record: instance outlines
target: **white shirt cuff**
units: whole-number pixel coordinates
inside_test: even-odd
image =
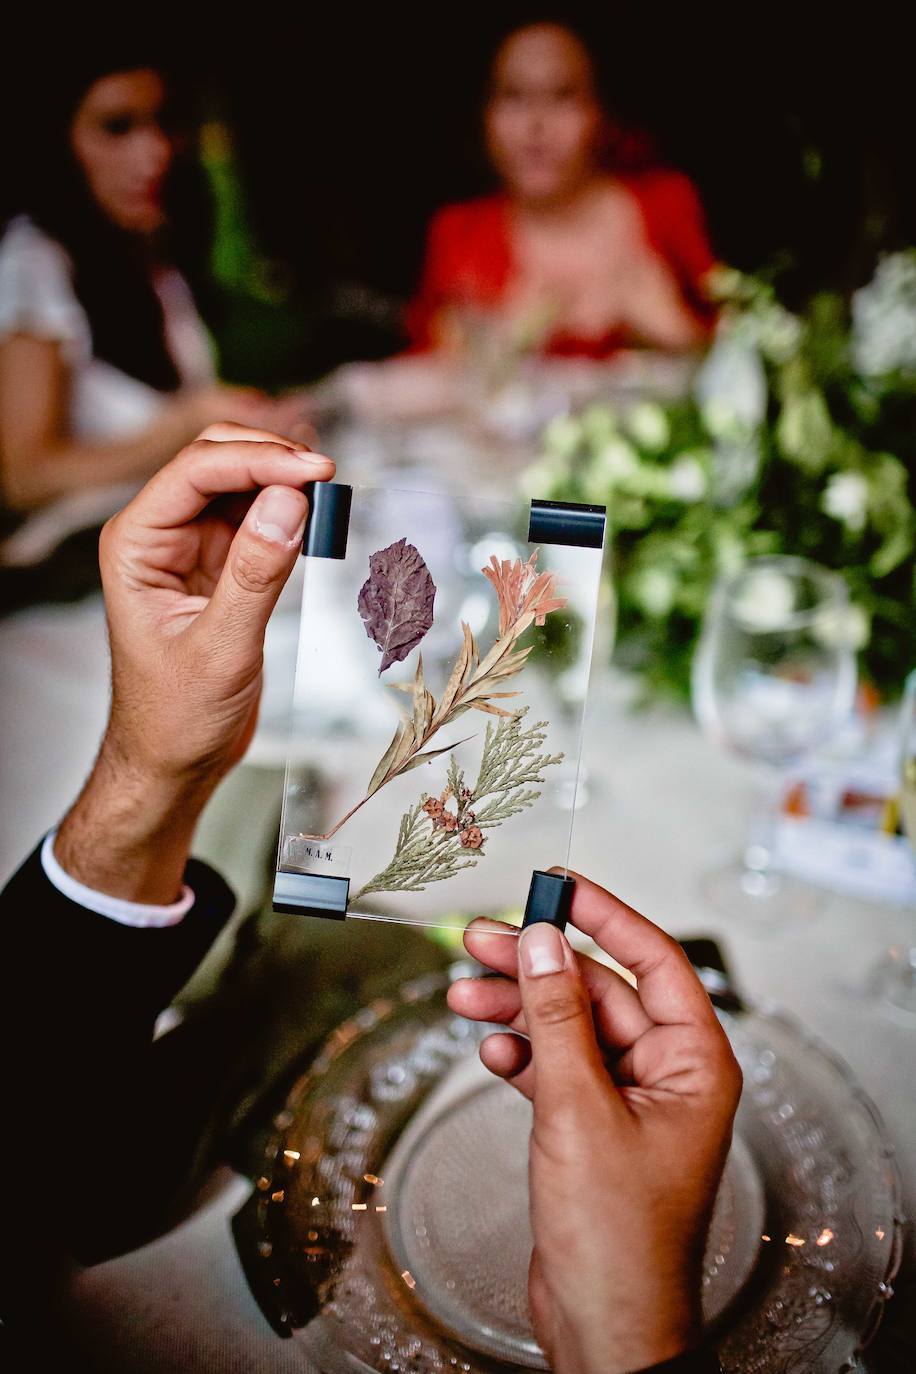
[[[41,861],[45,874],[54,887],[70,900],[86,909],[125,925],[140,928],[152,928],[172,926],[180,922],[194,903],[194,894],[190,887],[183,885],[180,897],[176,902],[166,906],[137,903],[113,897],[90,888],[76,880],[62,868],[54,853],[55,830],[48,834],[44,841],[41,852]]]

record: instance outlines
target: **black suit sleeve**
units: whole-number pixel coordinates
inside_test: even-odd
[[[45,875],[37,849],[0,894],[0,1020],[6,1127],[0,1148],[4,1185],[11,1200],[2,1237],[4,1311],[18,1310],[38,1299],[63,1254],[93,1261],[137,1244],[166,1223],[188,1159],[182,1157],[188,1136],[166,1082],[157,1073],[152,1031],[157,1017],[192,973],[231,914],[235,898],[226,883],[206,865],[191,860],[184,878],[196,896],[191,910],[174,927],[132,928],[80,907],[57,890]]]

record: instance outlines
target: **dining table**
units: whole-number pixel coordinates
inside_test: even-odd
[[[879,1008],[869,991],[869,970],[887,947],[905,945],[916,924],[914,911],[829,894],[818,915],[796,924],[739,921],[712,909],[703,896],[702,878],[711,865],[735,854],[743,842],[754,793],[754,773],[740,760],[709,745],[684,710],[657,707],[635,711],[606,667],[596,669],[584,739],[587,797],[574,814],[570,867],[596,879],[681,940],[704,935],[719,942],[735,985],[747,1000],[784,1010],[844,1064],[878,1109],[895,1152],[902,1188],[902,1216],[912,1217],[916,1208],[916,1028]],[[65,1315],[74,1343],[106,1369],[144,1374],[211,1369],[289,1371],[304,1369],[300,1346],[275,1335],[250,1294],[230,1232],[230,1221],[251,1192],[252,1180],[221,1168],[202,1194],[198,1208],[179,1228],[139,1250],[84,1271],[72,1282]],[[283,771],[268,738],[259,759],[257,747],[217,800],[220,826],[205,820],[200,849],[243,890],[251,860],[251,798],[280,800]],[[900,1297],[891,1303],[884,1333],[861,1367],[874,1371],[911,1369],[916,1344],[912,1236],[908,1229]],[[555,818],[535,813],[526,824],[524,840],[534,868],[559,857],[543,847],[556,833]],[[504,891],[497,870],[480,877],[481,902],[493,913],[523,904],[525,894]]]
[[[877,1004],[869,985],[869,972],[888,947],[905,947],[916,936],[916,910],[827,893],[816,915],[797,920],[742,919],[713,907],[704,895],[703,874],[741,851],[755,799],[755,773],[746,762],[705,739],[684,705],[635,705],[630,683],[610,666],[611,629],[598,637],[582,741],[583,769],[568,851],[569,867],[600,882],[679,939],[706,936],[719,943],[735,987],[751,1002],[781,1008],[840,1060],[875,1105],[894,1152],[901,1188],[901,1218],[916,1217],[916,1027]],[[275,1334],[250,1292],[229,1226],[254,1186],[250,1178],[221,1165],[207,1181],[182,1224],[143,1248],[74,1273],[56,1318],[92,1367],[133,1374],[189,1374],[193,1371],[308,1371],[299,1345]],[[0,768],[17,786],[16,803],[0,842],[3,879],[71,800],[92,760],[107,711],[108,664],[102,601],[92,598],[71,607],[38,608],[0,621],[0,702],[10,729]],[[299,588],[294,578],[269,627],[262,723],[243,764],[219,787],[201,823],[195,851],[222,870],[239,895],[238,915],[251,912],[263,894],[264,858],[274,843],[290,744],[291,663],[295,661]],[[883,1374],[916,1368],[916,1258],[911,1227],[904,1225],[904,1263],[881,1332],[858,1367]],[[533,869],[568,861],[556,852],[557,816],[534,810],[510,842],[524,845]],[[478,887],[481,908],[493,914],[522,908],[526,893],[507,889],[498,865],[483,866]],[[361,765],[358,745],[343,738],[309,752],[309,765],[339,780]],[[393,443],[391,431],[348,436],[354,471],[370,472]],[[415,472],[431,441],[415,434],[402,471]],[[216,965],[232,956],[229,936],[211,955]]]

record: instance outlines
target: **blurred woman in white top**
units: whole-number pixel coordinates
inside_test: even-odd
[[[20,213],[9,222],[0,249],[0,568],[42,564],[68,534],[97,527],[163,462],[212,420],[222,419],[277,428],[279,404],[259,392],[217,384],[209,337],[172,252],[182,236],[169,211],[181,170],[173,101],[166,74],[141,53],[124,50],[75,72],[78,62],[42,85],[37,127],[30,120],[21,160],[27,174]],[[16,582],[0,574],[0,596]]]
[[[108,653],[97,557],[98,528],[159,467],[212,420],[233,420],[295,436],[302,399],[276,402],[260,393],[217,384],[209,338],[182,267],[206,259],[209,218],[202,195],[192,201],[195,169],[182,153],[171,82],[145,49],[120,48],[106,57],[97,44],[95,65],[86,69],[70,51],[42,63],[40,84],[33,80],[19,130],[3,130],[21,166],[15,197],[3,195],[17,209],[0,244],[0,720],[0,795],[18,800],[0,815],[0,880],[13,867],[27,828],[47,830],[85,777],[97,749],[107,710]]]

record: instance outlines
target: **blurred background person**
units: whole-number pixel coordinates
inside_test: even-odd
[[[703,294],[703,278],[714,263],[697,194],[684,174],[648,164],[649,142],[625,138],[602,105],[591,55],[574,30],[554,22],[517,27],[499,46],[493,64],[484,116],[487,150],[501,186],[495,194],[440,210],[431,223],[421,287],[408,316],[415,347],[449,346],[467,313],[489,313],[509,320],[530,343],[551,354],[606,358],[625,344],[684,350],[703,341],[711,318]],[[623,170],[616,162],[643,163],[641,170]]]
[[[715,262],[699,197],[688,176],[658,163],[650,137],[624,130],[605,107],[592,54],[581,37],[564,23],[540,22],[515,27],[498,45],[489,74],[484,110],[485,153],[499,187],[492,193],[440,209],[430,221],[420,282],[405,318],[411,351],[380,368],[348,368],[341,376],[345,401],[366,415],[406,417],[480,406],[510,389],[523,358],[535,356],[554,364],[539,382],[540,406],[527,397],[520,403],[540,424],[546,419],[544,380],[554,392],[553,411],[566,408],[569,387],[600,390],[608,384],[603,363],[627,350],[652,350],[660,361],[694,352],[709,336],[713,315],[703,282]],[[485,405],[498,428],[504,422],[503,403]],[[510,398],[509,426],[517,427],[519,418]]]
[[[72,66],[40,90],[38,122],[28,124],[30,148],[17,206],[0,243],[0,537],[0,596],[6,609],[27,601],[69,599],[96,585],[96,529],[174,450],[216,417],[267,425],[281,417],[289,427],[294,413],[257,391],[218,385],[211,342],[178,259],[191,259],[192,238],[202,217],[181,159],[180,105],[166,73],[142,47],[127,47]]]
[[[7,732],[0,772],[3,793],[24,799],[3,817],[0,868],[8,872],[26,825],[42,825],[66,790],[79,785],[88,770],[104,722],[100,703],[109,669],[104,612],[98,589],[98,529],[179,447],[217,417],[297,433],[301,399],[273,400],[262,392],[218,384],[212,345],[187,278],[206,257],[210,221],[198,170],[183,152],[180,88],[146,47],[113,39],[96,44],[92,62],[56,63],[31,99],[36,118],[23,121],[18,193],[0,247],[0,611],[15,612],[0,619],[0,690]],[[30,787],[38,773],[50,779],[47,787]]]

